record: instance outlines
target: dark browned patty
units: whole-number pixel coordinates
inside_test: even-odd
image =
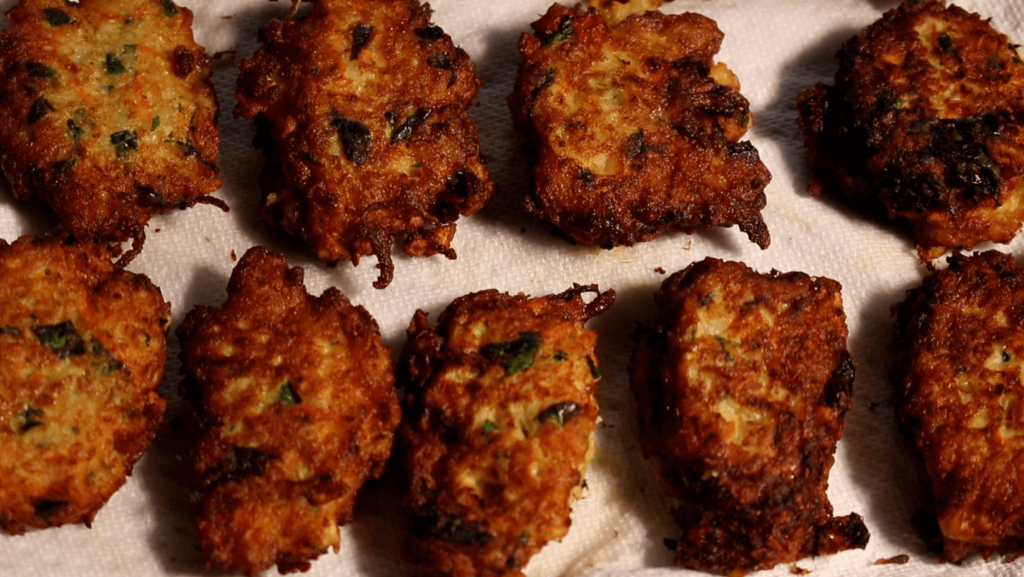
[[[467,113],[481,83],[467,54],[453,44],[452,39],[430,21],[431,9],[417,0],[318,0],[303,19],[273,20],[259,35],[263,45],[251,59],[243,59],[236,94],[235,116],[257,119],[257,145],[267,157],[260,179],[263,195],[260,210],[264,222],[303,241],[321,259],[331,262],[351,260],[355,264],[368,253],[377,256],[380,275],[373,286],[384,289],[392,280],[391,244],[405,236],[404,251],[411,256],[443,255],[456,258],[451,244],[458,215],[471,215],[485,206],[495,190],[480,154],[477,132]]]
[[[987,20],[939,0],[903,3],[843,45],[834,86],[820,84],[799,94],[799,124],[810,152],[814,176],[810,189],[815,196],[826,189],[852,197],[853,203],[869,211],[880,208],[910,227],[921,258],[938,258],[949,248],[971,248],[984,241],[1009,242],[1019,230],[1024,214],[1024,64],[1010,39],[995,30]]]
[[[941,560],[957,562],[977,551],[984,556],[1007,554],[1018,558],[1024,551],[1024,450],[1024,386],[1021,373],[1024,366],[1024,269],[1011,255],[990,251],[970,256],[955,252],[949,259],[949,268],[931,273],[898,307],[895,347],[898,352],[892,378],[896,411],[902,432],[923,461],[928,476],[932,509],[925,514],[938,524],[939,534],[935,547]]]
[[[760,274],[739,263],[708,258],[668,277],[654,297],[662,320],[655,328],[637,331],[638,344],[630,364],[631,386],[637,398],[642,450],[651,461],[668,495],[680,502],[672,513],[684,533],[674,544],[677,564],[687,568],[735,576],[808,557],[864,547],[870,536],[859,514],[835,518],[825,492],[835,448],[844,428],[844,415],[852,406],[853,363],[846,347],[847,331],[838,282],[797,272]]]
[[[207,195],[221,186],[216,167],[219,143],[216,94],[210,80],[210,59],[192,37],[192,13],[168,0],[85,0],[75,3],[58,0],[21,0],[7,15],[13,24],[0,35],[0,166],[18,199],[38,198],[51,206],[66,230],[79,239],[113,241],[136,240],[132,255],[141,250],[144,228],[153,213],[190,207],[198,202],[220,203]]]
[[[546,221],[575,242],[609,247],[647,241],[667,231],[692,232],[699,228],[736,225],[763,249],[769,245],[769,234],[759,212],[766,204],[764,189],[771,177],[751,143],[740,141],[751,121],[748,101],[739,92],[738,80],[724,65],[713,61],[724,36],[713,21],[697,14],[665,15],[656,11],[640,12],[610,26],[625,8],[611,4],[603,13],[578,5],[572,9],[555,3],[520,39],[519,51],[523,58],[515,87],[508,100],[516,129],[523,137],[532,165],[533,186],[523,199],[526,211]]]
[[[70,243],[63,237],[23,237],[9,245],[0,239],[0,470],[0,528],[11,534],[72,523],[90,524],[98,511],[125,480],[151,442],[164,414],[165,402],[157,393],[166,357],[166,333],[170,325],[170,306],[147,277],[114,269],[112,251],[100,243]]]
[[[432,329],[424,312],[418,311],[411,324],[400,367],[399,382],[406,387],[405,419],[399,435],[404,479],[404,502],[412,518],[411,556],[428,576],[464,577],[504,575],[522,577],[521,568],[550,540],[562,538],[569,530],[571,502],[577,497],[593,448],[593,435],[599,409],[594,394],[600,377],[595,352],[597,334],[584,328],[585,322],[611,306],[615,292],[600,293],[593,285],[539,298],[485,291],[457,298],[440,316]],[[588,305],[582,297],[587,293],[598,294]]]
[[[196,442],[189,455],[201,501],[197,519],[201,544],[210,567],[254,574],[276,564],[281,573],[307,570],[311,561],[331,548],[337,550],[340,537],[338,526],[350,521],[357,492],[366,479],[381,475],[400,416],[390,352],[382,343],[376,321],[361,307],[354,307],[337,289],[329,288],[317,299],[305,292],[302,268],[289,269],[283,255],[255,246],[241,258],[228,284],[228,301],[216,309],[200,306],[191,311],[176,332],[182,343],[183,391],[195,407]]]

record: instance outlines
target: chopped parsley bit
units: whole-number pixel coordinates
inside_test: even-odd
[[[483,425],[483,430],[482,435],[486,442],[490,443],[492,439],[489,433],[493,433],[499,430],[499,426],[495,423],[489,420],[486,420]]]
[[[40,419],[43,415],[43,411],[35,408],[30,405],[26,405],[26,409],[24,412],[18,413],[18,417],[22,419],[24,422],[18,429],[18,433],[24,433],[33,428],[44,425]]]
[[[155,131],[159,126],[160,124],[160,118],[159,116],[155,116],[152,120],[151,129]]]
[[[33,124],[55,110],[54,106],[47,100],[40,95],[33,103],[30,108],[28,116],[28,124]]]
[[[123,45],[123,47],[126,52],[133,52],[137,50],[137,45],[133,44],[127,44]]]
[[[1004,349],[1001,353],[1001,359],[1003,363],[1009,363],[1011,359],[1011,355],[1008,351]]]
[[[553,357],[555,361],[562,361],[567,360],[568,356],[566,352],[562,350],[557,350],[559,351],[556,351]]]
[[[573,19],[570,15],[563,15],[559,21],[555,33],[548,38],[545,42],[546,45],[554,44],[566,41],[572,38],[575,32],[575,27]]]
[[[110,140],[115,149],[118,158],[123,157],[130,150],[138,150],[137,134],[134,130],[130,132],[126,130],[111,134]]]
[[[556,73],[554,68],[546,70],[542,78],[540,84],[531,91],[531,100],[536,99],[539,95],[542,92],[553,85]]]
[[[532,366],[536,352],[541,342],[541,336],[539,332],[521,332],[517,340],[487,345],[481,348],[481,353],[487,360],[500,362],[508,376],[522,371]]]
[[[337,129],[342,146],[346,156],[357,166],[367,161],[369,152],[372,142],[372,133],[366,126],[356,121],[345,118],[335,112],[328,125]]]
[[[588,356],[587,359],[588,366],[590,370],[591,376],[596,380],[600,380],[601,376],[599,369],[594,359]]]
[[[149,346],[151,343],[151,337],[148,333],[144,333],[145,341],[146,346]]]
[[[98,371],[101,375],[105,375],[124,369],[124,364],[112,355],[99,341],[92,339],[91,344],[92,353],[100,358],[101,362]]]
[[[990,57],[988,60],[988,71],[996,71],[1004,69],[1004,62],[1000,59],[996,57]]]
[[[85,353],[85,343],[70,320],[59,324],[33,327],[33,331],[42,345],[51,349],[54,354],[63,359],[73,355],[81,355]]]
[[[895,110],[899,110],[903,108],[906,103],[906,101],[907,100],[898,98],[893,101],[892,105],[892,109]]]
[[[302,401],[300,396],[295,391],[290,381],[286,381],[280,386],[279,397],[279,402],[284,405],[300,404]]]
[[[105,57],[106,68],[107,74],[116,75],[123,73],[127,70],[126,69],[120,59],[119,59],[112,53],[107,53]]]
[[[955,55],[958,55],[957,51],[950,36],[944,32],[938,36],[937,40],[941,48],[945,51]]]
[[[718,342],[721,347],[724,354],[727,362],[732,363],[735,361],[727,348],[727,344],[730,342],[726,338],[716,335],[715,334],[715,338]]]
[[[750,116],[748,111],[744,111],[739,118],[739,123],[740,127],[745,128],[749,127],[750,123]]]
[[[356,60],[371,38],[374,26],[366,25],[362,23],[357,24],[353,30],[353,42],[350,53],[350,60]]]
[[[77,144],[80,138],[85,134],[85,130],[80,127],[71,119],[66,122],[72,137],[75,144]]]
[[[570,401],[564,401],[549,407],[536,416],[537,421],[542,423],[549,422],[562,426],[576,417],[582,412],[582,407],[574,402]]]
[[[468,546],[487,543],[495,539],[494,535],[481,530],[482,523],[474,522],[465,522],[458,516],[440,516],[433,518],[417,518],[413,524],[413,533],[459,545]]]
[[[409,140],[414,130],[424,122],[432,113],[432,109],[427,109],[419,108],[412,114],[399,126],[393,130],[391,137],[391,144],[394,145],[401,141]]]
[[[178,13],[178,9],[175,3],[171,0],[162,0],[162,6],[163,14],[167,17],[175,17]]]
[[[52,26],[57,27],[73,23],[75,21],[65,12],[56,8],[48,7],[43,10],[45,20]]]
[[[57,71],[50,67],[40,63],[32,61],[27,61],[26,66],[29,78],[53,78],[57,75]]]

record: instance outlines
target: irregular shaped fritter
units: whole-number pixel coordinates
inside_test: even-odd
[[[735,576],[800,559],[865,546],[870,536],[859,514],[835,518],[825,490],[836,444],[843,431],[845,412],[851,408],[854,367],[847,349],[847,330],[838,282],[797,272],[760,274],[739,263],[708,258],[668,277],[655,297],[662,322],[655,330],[641,329],[630,366],[631,386],[637,398],[643,452],[651,461],[668,495],[680,502],[672,514],[684,532],[675,544],[676,562],[683,567]]]
[[[257,119],[258,133],[255,143],[267,157],[260,179],[263,195],[260,211],[264,222],[302,240],[325,262],[350,260],[357,265],[362,256],[376,254],[380,273],[374,287],[385,288],[392,278],[391,246],[398,237],[405,236],[404,251],[411,256],[443,255],[452,260],[456,254],[450,246],[458,216],[476,213],[488,203],[495,190],[480,154],[477,132],[467,113],[481,83],[467,54],[455,46],[449,36],[430,22],[431,9],[417,0],[316,0],[311,12],[302,19],[273,20],[259,35],[263,45],[251,59],[242,59],[235,116]]]
[[[769,245],[769,234],[759,212],[766,204],[764,188],[771,178],[749,141],[739,142],[751,121],[748,101],[738,92],[738,81],[725,65],[712,62],[724,36],[712,20],[696,14],[666,15],[653,10],[634,14],[613,27],[605,23],[619,18],[614,5],[605,6],[605,15],[581,5],[571,8],[555,4],[532,27],[536,33],[521,35],[518,49],[523,58],[515,87],[508,100],[516,129],[522,134],[533,166],[533,186],[524,199],[526,211],[546,221],[576,242],[607,247],[645,242],[667,231],[692,232],[698,228],[736,225],[763,249]]]
[[[483,290],[454,300],[430,329],[425,313],[418,311],[411,324],[400,367],[399,382],[406,387],[405,420],[400,431],[401,459],[406,477],[404,502],[412,517],[411,555],[429,576],[467,577],[504,575],[522,577],[521,568],[550,540],[562,538],[569,530],[571,502],[577,496],[593,449],[593,434],[599,412],[594,394],[600,377],[595,352],[597,334],[584,328],[584,323],[613,304],[614,291],[599,293],[595,286],[577,287],[563,293],[539,298]],[[598,295],[588,305],[581,297],[589,291]]]
[[[228,283],[228,300],[218,308],[195,307],[176,331],[182,344],[183,389],[196,410],[197,439],[189,457],[202,499],[197,517],[200,541],[210,567],[257,573],[276,563],[280,572],[305,571],[314,559],[332,547],[337,551],[340,538],[338,525],[350,522],[357,491],[366,479],[381,475],[400,416],[390,351],[383,345],[376,322],[362,307],[354,306],[334,287],[315,298],[305,292],[302,268],[289,269],[283,255],[255,246],[241,258]]]
[[[175,208],[184,209],[198,202],[221,203],[207,195],[220,187],[216,166],[219,143],[216,94],[210,80],[210,59],[192,37],[192,12],[167,0],[21,0],[7,15],[13,24],[0,37],[0,163],[17,199],[39,198],[51,206],[67,230],[77,238],[116,241],[135,239],[133,254],[141,249],[144,227],[153,213]]]
[[[926,513],[942,532],[934,544],[941,559],[955,563],[974,553],[1019,556],[1024,552],[1024,496],[1019,489],[1024,481],[1024,386],[1021,373],[1024,366],[1024,270],[1011,255],[991,251],[971,256],[953,253],[947,269],[932,273],[898,305],[896,336],[897,358],[893,372],[894,402],[900,428],[912,447],[921,455],[928,476],[933,510]]]
[[[165,402],[157,393],[166,358],[166,333],[170,325],[170,306],[147,277],[114,268],[112,251],[101,243],[72,243],[61,237],[22,237],[10,245],[0,239],[0,468],[0,528],[11,534],[72,523],[90,524],[100,508],[124,482],[143,453],[150,445],[164,413]]]
[[[1024,214],[1024,64],[1009,38],[993,29],[988,20],[938,0],[903,3],[843,45],[839,53],[840,65],[833,87],[820,84],[799,94],[799,125],[810,151],[814,177],[809,191],[816,196],[826,189],[841,192],[866,209],[884,208],[888,215],[909,225],[922,258],[938,258],[949,248],[971,248],[983,241],[1009,242],[1019,230]]]

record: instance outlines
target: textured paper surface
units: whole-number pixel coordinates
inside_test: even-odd
[[[219,305],[235,258],[253,245],[264,244],[286,253],[292,265],[305,267],[308,288],[315,294],[334,285],[376,317],[388,345],[399,351],[408,322],[418,307],[435,316],[456,296],[488,288],[539,295],[562,291],[578,281],[618,291],[617,305],[590,325],[600,333],[602,423],[583,499],[575,505],[572,529],[562,543],[552,543],[526,566],[529,577],[691,575],[672,567],[662,539],[676,534],[667,502],[639,451],[636,420],[626,374],[635,322],[652,320],[653,294],[666,275],[708,255],[745,262],[757,270],[801,271],[841,281],[850,330],[849,344],[858,367],[854,403],[831,476],[829,492],[836,514],[861,513],[873,535],[867,549],[796,563],[816,575],[1016,575],[1024,570],[1024,561],[1008,564],[970,559],[962,567],[939,565],[929,556],[908,522],[919,500],[906,454],[895,432],[884,368],[893,323],[888,309],[925,276],[908,235],[891,225],[868,221],[832,201],[807,196],[808,156],[795,123],[796,93],[835,74],[834,55],[840,44],[897,3],[879,0],[682,0],[666,6],[665,12],[695,11],[715,19],[726,35],[720,58],[738,75],[756,121],[749,135],[773,176],[763,216],[771,232],[771,248],[761,251],[734,228],[667,236],[639,246],[607,250],[569,245],[520,212],[516,199],[528,180],[505,102],[517,69],[516,39],[549,5],[550,0],[436,0],[434,21],[471,55],[485,83],[473,114],[499,193],[489,209],[459,222],[454,244],[459,260],[413,259],[396,253],[395,281],[383,292],[370,287],[377,274],[372,256],[356,268],[344,263],[334,270],[271,237],[255,217],[261,156],[250,146],[254,126],[231,116],[238,58],[251,56],[257,46],[255,30],[288,10],[289,3],[260,0],[182,1],[194,10],[196,39],[211,53],[229,51],[214,62],[223,141],[219,163],[225,186],[215,194],[232,206],[228,214],[207,205],[154,218],[143,253],[129,269],[149,275],[172,304],[174,327],[195,304]],[[167,423],[129,481],[97,516],[91,529],[75,525],[16,537],[0,536],[0,575],[67,576],[205,575],[180,473],[174,427]],[[343,529],[341,551],[315,560],[309,575],[405,576],[416,573],[400,559],[403,530],[396,522],[392,488],[380,484],[362,494],[353,524]],[[0,185],[0,238],[48,231],[54,220],[43,210],[15,203],[5,185]],[[994,26],[1018,41],[1024,40],[1024,4],[1015,0],[963,0],[959,5],[992,17]],[[177,343],[173,338],[163,391],[174,396],[178,380]],[[875,560],[909,553],[907,565],[872,566]],[[761,575],[789,575],[789,565]],[[1021,240],[999,249],[1019,253]],[[0,0],[0,10],[10,9],[14,0]]]

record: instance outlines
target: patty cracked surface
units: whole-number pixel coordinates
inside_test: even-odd
[[[7,15],[13,24],[0,35],[0,166],[19,201],[38,197],[55,211],[65,230],[81,240],[135,241],[127,261],[141,250],[145,225],[154,213],[190,207],[199,202],[227,206],[208,195],[221,186],[216,167],[219,143],[218,102],[210,77],[210,59],[192,37],[192,12],[167,0],[84,0],[74,3],[61,0],[21,0]]]
[[[630,385],[637,399],[643,453],[652,463],[666,493],[678,503],[672,514],[684,533],[673,543],[678,565],[691,569],[736,576],[805,558],[865,547],[870,536],[859,514],[835,518],[826,491],[833,454],[844,427],[844,415],[852,406],[853,363],[847,349],[847,329],[838,282],[797,272],[760,274],[739,263],[706,258],[667,278],[655,296],[661,321],[655,329],[640,328],[630,368]]]
[[[814,176],[809,190],[815,195],[827,190],[848,195],[854,204],[869,210],[882,209],[891,217],[909,226],[922,259],[938,258],[949,248],[970,249],[984,241],[1008,243],[1020,229],[1024,214],[1024,67],[1015,44],[980,16],[938,0],[903,3],[844,44],[838,55],[840,66],[833,85],[820,84],[799,94],[799,125],[810,151]]]
[[[147,277],[115,269],[113,252],[102,243],[74,243],[57,236],[39,238],[26,236],[10,244],[0,240],[0,522],[0,528],[10,534],[73,523],[91,524],[98,511],[123,483],[153,438],[164,414],[165,402],[157,393],[166,357],[166,334],[170,324],[170,306]]]
[[[1024,477],[1024,268],[1010,255],[995,251],[971,255],[953,253],[947,269],[933,272],[897,306],[896,355],[892,377],[894,404],[902,433],[921,458],[927,473],[930,501],[922,516],[937,532],[932,545],[941,560],[957,563],[971,554],[1020,556],[1024,551],[1024,497],[1020,490]]]
[[[291,13],[283,20],[274,20],[258,34],[263,44],[251,59],[243,59],[236,94],[235,116],[256,119],[258,132],[255,142],[267,159],[259,180],[263,191],[260,216],[272,228],[282,230],[303,242],[324,262],[359,261],[364,255],[376,254],[380,273],[374,287],[385,288],[392,280],[391,248],[396,239],[405,237],[403,249],[410,256],[456,255],[451,246],[457,218],[477,212],[489,202],[495,190],[480,153],[477,131],[468,114],[481,82],[469,57],[441,28],[430,23],[431,9],[417,0],[316,0],[311,11],[299,20]]]
[[[738,91],[739,81],[725,65],[713,61],[724,37],[714,21],[696,14],[666,15],[656,11],[631,12],[647,6],[593,0],[597,8],[553,6],[533,25],[534,34],[523,34],[518,45],[522,59],[515,87],[508,100],[516,130],[522,135],[532,167],[533,185],[524,198],[525,211],[547,222],[574,242],[609,247],[647,241],[665,232],[736,225],[761,248],[769,246],[769,234],[760,214],[766,203],[764,188],[771,178],[750,141],[740,141],[752,121],[748,102]]]
[[[529,559],[551,540],[562,538],[569,531],[571,503],[579,493],[587,464],[594,452],[593,435],[599,413],[595,394],[600,376],[595,353],[597,334],[583,327],[586,321],[612,306],[614,291],[600,293],[595,286],[579,287],[538,299],[486,290],[461,297],[449,305],[432,328],[421,310],[413,318],[400,364],[399,383],[405,386],[405,417],[399,437],[405,504],[412,519],[411,556],[428,576],[466,577],[503,575],[520,577]],[[587,292],[597,296],[587,304],[582,297]]]
[[[334,287],[315,298],[305,291],[302,268],[289,268],[283,256],[262,247],[253,247],[240,260],[228,284],[228,300],[218,308],[199,306],[191,311],[176,332],[182,344],[183,390],[195,409],[195,443],[189,455],[197,489],[202,493],[197,519],[201,546],[211,568],[243,571],[251,575],[275,565],[281,573],[308,570],[311,561],[340,543],[339,524],[350,523],[357,493],[364,481],[382,474],[400,418],[390,351],[383,345],[376,322],[362,307],[354,306]]]

